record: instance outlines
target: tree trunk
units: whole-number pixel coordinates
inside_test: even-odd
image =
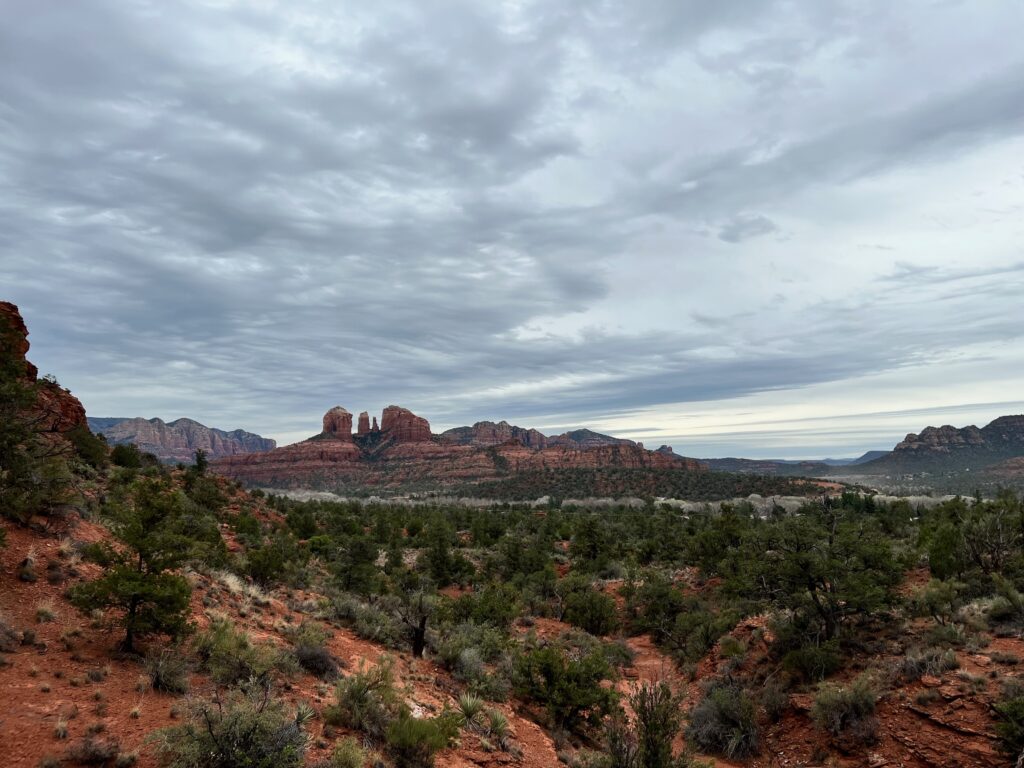
[[[424,653],[426,643],[425,639],[426,633],[427,618],[423,616],[413,631],[413,636],[412,651],[414,658],[422,658]]]

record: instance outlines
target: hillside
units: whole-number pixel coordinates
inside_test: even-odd
[[[240,429],[229,431],[209,427],[187,418],[182,418],[166,423],[161,419],[89,417],[88,423],[93,432],[103,435],[111,445],[130,443],[166,462],[191,462],[197,450],[203,450],[210,459],[239,454],[273,450],[276,446],[276,441]]]
[[[976,490],[992,491],[1005,483],[1018,488],[1024,487],[1020,474],[1014,470],[1014,460],[1024,456],[1024,415],[1009,415],[997,418],[982,428],[972,425],[960,428],[949,425],[925,428],[919,433],[910,433],[886,455],[854,466],[838,468],[829,473],[835,478],[857,482],[873,482],[892,487],[922,487],[951,492],[972,493]]]

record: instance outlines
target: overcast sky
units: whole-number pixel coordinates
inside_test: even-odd
[[[504,419],[552,432],[583,425],[697,456],[842,456],[887,446],[930,423],[978,424],[1024,408],[1024,2],[901,2],[646,0],[231,2],[9,0],[0,34],[0,297],[19,303],[31,329],[32,359],[80,396],[91,416],[191,417],[220,428],[245,428],[289,443],[318,431],[322,412],[338,403],[354,412],[400,403],[429,418],[435,430],[484,419]]]

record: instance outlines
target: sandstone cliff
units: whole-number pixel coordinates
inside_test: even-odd
[[[86,424],[86,413],[81,403],[74,395],[49,378],[38,379],[38,369],[26,357],[30,347],[27,328],[17,306],[11,303],[0,301],[0,354],[3,364],[12,366],[14,375],[36,386],[36,417],[40,431],[64,433]]]
[[[89,418],[89,426],[96,434],[103,434],[111,445],[133,443],[143,451],[152,453],[164,462],[192,462],[196,450],[204,450],[210,459],[240,454],[268,451],[276,447],[276,441],[242,430],[225,431],[208,427],[191,419],[182,418],[166,423],[158,418],[149,419],[137,418],[123,419],[101,418]]]

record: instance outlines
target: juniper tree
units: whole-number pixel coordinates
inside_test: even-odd
[[[191,591],[186,578],[172,572],[188,558],[193,541],[180,530],[186,511],[186,498],[167,479],[158,477],[137,479],[123,496],[108,503],[103,512],[118,545],[105,544],[93,548],[89,556],[105,566],[104,574],[97,580],[77,585],[70,590],[69,598],[79,610],[113,609],[119,613],[125,636],[119,647],[132,653],[136,637],[149,634],[180,635],[186,626],[186,615]]]

